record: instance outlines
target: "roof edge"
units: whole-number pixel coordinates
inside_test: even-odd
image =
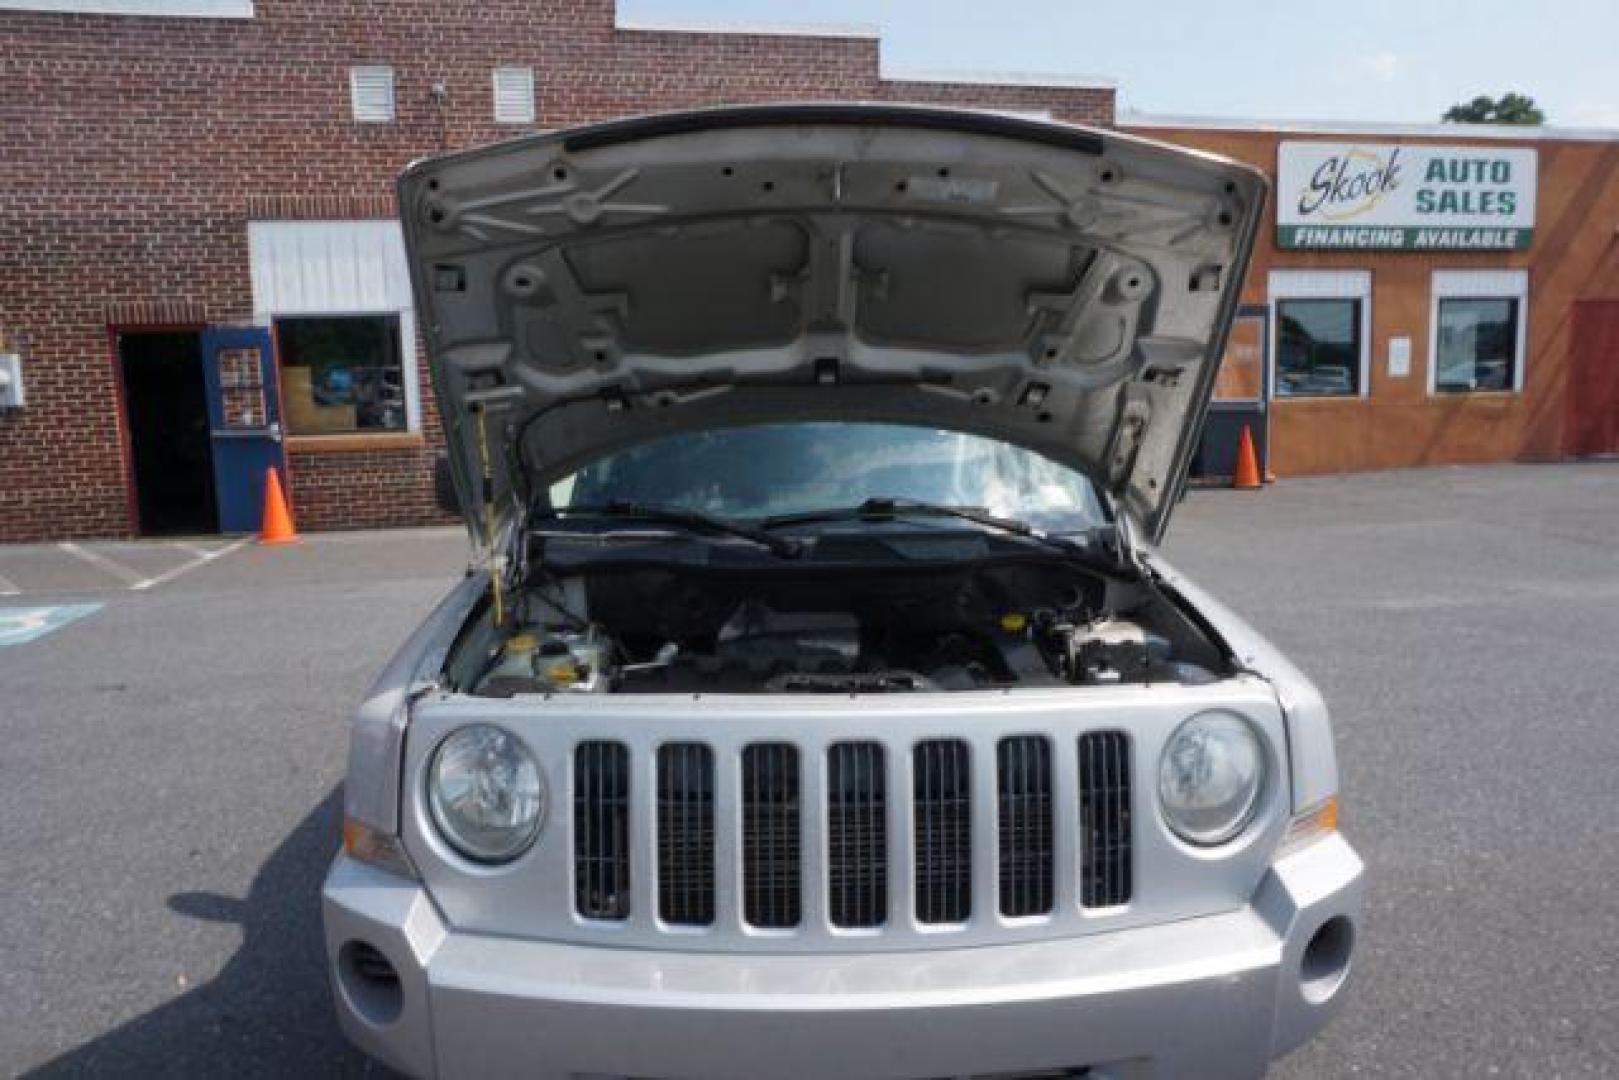
[[[639,17],[626,17],[615,14],[614,28],[621,31],[754,36],[788,36],[880,40],[880,28],[874,24],[807,21],[803,22],[750,21],[746,20],[663,19]]]
[[[1506,141],[1619,141],[1619,128],[1580,128],[1537,125],[1496,125],[1453,123],[1408,123],[1369,121],[1272,119],[1140,113],[1125,111],[1117,115],[1115,122],[1120,128],[1205,130],[1216,131],[1252,131],[1283,134],[1423,136]]]
[[[920,69],[898,68],[883,63],[879,75],[884,82],[925,83],[1023,87],[1059,89],[1117,90],[1117,80],[1103,76],[1017,71],[982,71],[951,69]]]

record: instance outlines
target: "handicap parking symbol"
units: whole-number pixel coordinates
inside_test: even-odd
[[[49,606],[25,607],[0,607],[0,648],[29,642],[99,610],[103,605],[98,602]]]

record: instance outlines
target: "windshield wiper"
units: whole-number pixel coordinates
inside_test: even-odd
[[[1114,565],[1116,560],[1104,558],[1085,544],[1045,532],[1026,522],[993,514],[980,508],[931,503],[899,497],[876,496],[868,498],[857,506],[786,514],[766,518],[759,522],[760,529],[772,529],[797,525],[839,521],[885,521],[903,517],[933,516],[960,519],[994,530],[1029,539],[1083,562],[1111,570],[1130,569],[1127,564]]]
[[[803,545],[797,541],[728,519],[682,508],[640,503],[624,500],[614,500],[607,503],[553,508],[541,511],[541,515],[558,518],[575,517],[598,517],[672,525],[697,532],[706,532],[736,537],[750,541],[783,558],[796,558],[802,553]]]
[[[962,519],[996,530],[1024,536],[1043,537],[1043,533],[1023,521],[997,516],[979,508],[937,504],[897,497],[877,496],[868,498],[856,506],[786,514],[767,517],[759,523],[761,528],[768,529],[804,524],[848,520],[883,521],[899,517],[940,516]]]

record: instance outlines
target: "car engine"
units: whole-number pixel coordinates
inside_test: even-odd
[[[509,624],[496,629],[485,620],[458,649],[451,675],[459,685],[485,697],[561,693],[730,694],[938,692],[1044,686],[1213,681],[1227,666],[1223,653],[1179,608],[1149,588],[1053,562],[874,573],[805,569],[771,573],[729,573],[683,567],[615,568],[548,579],[519,592]]]

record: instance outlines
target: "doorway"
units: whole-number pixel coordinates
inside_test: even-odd
[[[1192,478],[1207,481],[1227,481],[1235,475],[1241,430],[1247,428],[1255,447],[1257,463],[1263,475],[1268,469],[1269,430],[1268,417],[1269,395],[1266,380],[1269,340],[1269,309],[1263,305],[1242,305],[1232,326],[1192,464]]]
[[[219,532],[208,408],[200,331],[117,332],[117,356],[129,442],[138,530],[142,535],[209,534]]]

